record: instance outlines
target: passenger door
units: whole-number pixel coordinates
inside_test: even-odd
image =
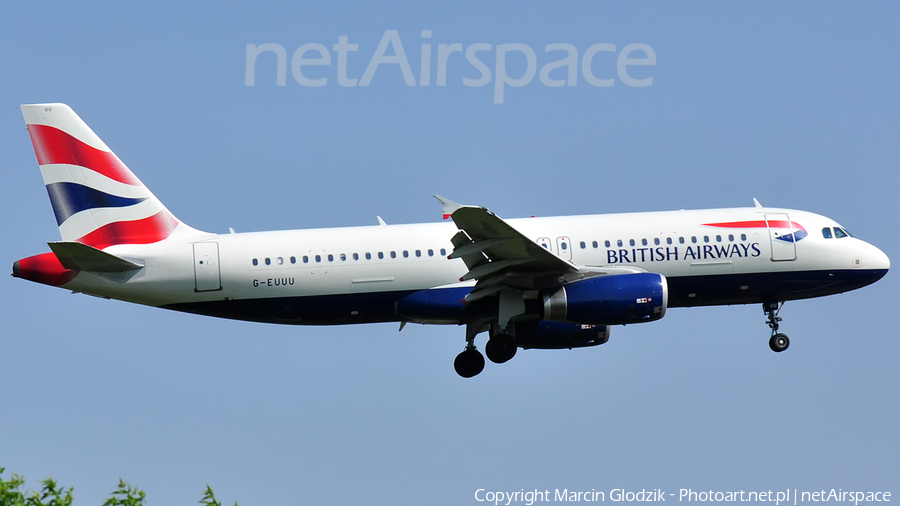
[[[788,214],[765,214],[764,216],[768,227],[771,249],[771,261],[791,261],[796,259],[796,244],[792,226]]]

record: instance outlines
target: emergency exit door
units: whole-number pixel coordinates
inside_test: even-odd
[[[198,242],[193,245],[194,251],[195,291],[197,292],[221,290],[220,266],[219,261],[218,244],[215,242]]]
[[[557,237],[557,255],[566,260],[571,261],[572,259],[571,243],[568,237]]]

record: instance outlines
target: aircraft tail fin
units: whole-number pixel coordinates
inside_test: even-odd
[[[179,222],[149,190],[68,105],[58,103],[21,105],[22,111],[63,241],[81,243],[100,250],[116,244],[146,244],[160,242],[178,231],[196,231]]]

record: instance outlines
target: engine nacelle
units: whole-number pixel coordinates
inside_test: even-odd
[[[517,346],[526,349],[532,348],[541,349],[567,349],[594,346],[606,343],[609,338],[610,329],[603,325],[577,324],[547,321],[533,321],[515,323],[515,341]]]
[[[543,294],[544,308],[543,320],[601,325],[628,324],[658,320],[664,316],[668,300],[667,282],[663,275],[654,273],[632,273],[628,274],[599,276],[570,283],[558,289]]]

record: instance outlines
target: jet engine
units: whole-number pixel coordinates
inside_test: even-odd
[[[616,275],[607,275],[590,278],[569,283],[557,289],[543,293],[543,320],[598,325],[611,325],[637,323],[658,320],[665,315],[668,299],[667,281],[663,275],[654,273],[631,273]]]

